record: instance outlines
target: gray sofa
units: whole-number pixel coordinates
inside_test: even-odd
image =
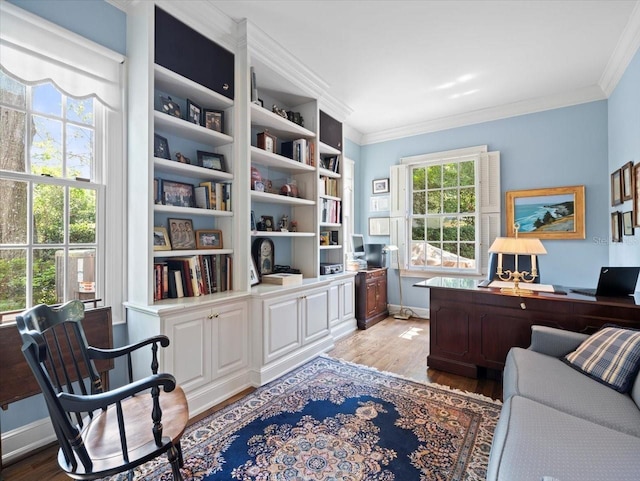
[[[491,449],[487,477],[489,481],[640,481],[640,373],[636,378],[630,394],[622,394],[592,379],[562,362],[560,358],[576,349],[587,335],[540,326],[532,326],[532,344],[528,349],[512,348],[507,356],[503,381],[504,402]]]

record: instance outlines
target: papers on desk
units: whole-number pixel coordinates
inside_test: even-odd
[[[555,291],[553,285],[542,284],[528,283],[521,282],[519,285],[521,289],[527,289],[533,291],[554,293]],[[499,281],[492,281],[488,287],[495,288],[514,288],[514,282]]]

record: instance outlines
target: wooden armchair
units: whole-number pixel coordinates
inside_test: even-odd
[[[22,351],[43,393],[60,447],[57,461],[67,475],[75,479],[96,479],[127,471],[129,479],[133,480],[133,468],[167,452],[174,479],[183,480],[179,469],[183,463],[180,440],[188,420],[188,407],[184,393],[171,374],[158,373],[157,346],[167,347],[169,343],[167,336],[156,336],[132,345],[114,349],[101,349],[88,346],[82,324],[85,309],[80,301],[70,301],[56,310],[44,305],[38,305],[17,316],[16,321],[23,343]],[[94,360],[115,358],[127,356],[129,381],[127,385],[105,392],[94,364]],[[151,375],[133,382],[131,352],[148,345],[152,351]]]

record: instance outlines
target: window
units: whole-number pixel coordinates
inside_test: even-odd
[[[0,2],[3,27],[0,33],[0,201],[0,320],[11,319],[11,315],[1,316],[8,311],[18,311],[38,303],[52,304],[74,299],[100,298],[102,304],[111,306],[114,324],[124,320],[123,302],[126,291],[125,259],[126,185],[126,158],[124,154],[123,83],[123,56],[27,12],[7,2]]]
[[[411,275],[477,275],[486,273],[488,261],[487,249],[494,238],[500,234],[500,207],[499,152],[487,152],[486,146],[402,158],[400,164],[391,168],[391,230],[391,243],[400,246],[401,269],[412,271]]]
[[[96,118],[103,108],[94,98],[80,99],[65,95],[51,82],[28,85],[0,69],[0,136],[3,146],[0,164],[0,304],[0,312],[18,310],[40,303],[54,304],[73,299],[91,299],[96,297],[97,207],[102,201],[102,191],[96,183]]]

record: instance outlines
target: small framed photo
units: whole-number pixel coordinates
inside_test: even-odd
[[[620,212],[616,211],[616,212],[611,213],[611,230],[612,242],[616,243],[618,242],[622,242],[622,227],[621,216]]]
[[[169,96],[165,97],[160,95],[160,99],[162,107],[162,112],[175,117],[181,118],[181,110],[179,104],[171,99]]]
[[[187,121],[194,123],[201,126],[202,108],[193,102],[189,99],[187,99]]]
[[[385,178],[387,179],[377,179],[373,180],[372,185],[373,194],[386,193],[390,192],[389,191],[389,178]]]
[[[226,171],[225,166],[225,162],[224,155],[215,153],[201,151],[197,151],[197,155],[198,165],[205,168],[221,171]]]
[[[203,123],[206,128],[212,130],[222,133],[224,130],[224,112],[219,110],[215,110],[205,109],[203,115]]]
[[[174,250],[189,249],[196,249],[196,243],[192,221],[191,219],[186,219],[168,218],[169,228],[169,236],[171,244]]]
[[[631,200],[633,199],[633,162],[630,161],[621,167],[622,198],[622,201]]]
[[[183,207],[194,207],[195,203],[194,196],[194,186],[190,184],[166,180],[162,180],[162,198],[164,205]]]
[[[257,134],[257,147],[271,153],[276,153],[277,138],[269,133],[265,131]]]
[[[274,220],[272,216],[262,216],[261,218],[266,231],[274,231]]]
[[[154,155],[155,157],[164,159],[171,160],[168,143],[167,139],[157,134],[154,134]]]
[[[162,180],[158,178],[154,178],[154,204],[162,204],[162,200],[161,191]]]
[[[622,204],[622,182],[621,169],[618,169],[611,174],[611,205],[614,206]]]
[[[255,214],[253,210],[251,211],[250,224],[250,230],[252,231],[256,231],[257,229]]]
[[[257,268],[254,260],[252,255],[249,255],[250,259],[250,285],[255,285],[260,283],[260,279],[257,272]]]
[[[627,211],[622,214],[623,234],[626,236],[632,236],[634,235],[634,231],[632,211]]]
[[[195,234],[196,234],[196,245],[198,249],[223,249],[222,230],[197,230]]]
[[[171,250],[171,245],[168,233],[165,227],[155,226],[153,233],[153,241],[154,251],[164,251]]]

